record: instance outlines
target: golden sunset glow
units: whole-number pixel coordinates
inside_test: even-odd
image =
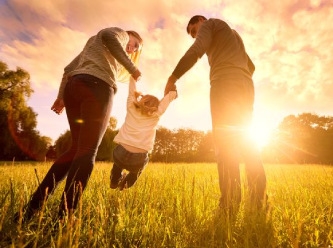
[[[249,130],[249,134],[251,138],[252,138],[259,148],[260,149],[261,149],[266,145],[267,145],[269,141],[273,131],[273,127],[272,125],[268,125],[264,122],[260,122],[259,120],[252,124]]]
[[[248,53],[256,67],[253,78],[255,87],[255,119],[252,134],[260,146],[266,143],[272,128],[288,115],[309,112],[318,114],[333,115],[333,77],[330,69],[333,63],[333,53],[331,25],[333,21],[333,6],[331,1],[296,1],[282,0],[267,4],[263,1],[252,0],[244,1],[193,1],[185,0],[178,3],[170,1],[140,1],[133,6],[133,1],[127,0],[106,1],[102,0],[70,1],[25,1],[8,0],[0,2],[0,58],[13,70],[20,67],[29,72],[34,92],[28,103],[37,114],[37,128],[41,134],[50,137],[55,141],[61,133],[69,129],[65,112],[58,116],[49,109],[56,98],[64,67],[81,51],[88,38],[104,28],[114,26],[129,30],[135,30],[143,37],[144,43],[139,68],[143,74],[139,89],[143,88],[145,93],[151,93],[161,98],[168,78],[182,56],[194,41],[186,32],[186,27],[190,17],[200,13],[208,18],[219,18],[225,21],[241,35]],[[205,54],[177,83],[179,97],[172,103],[160,121],[160,125],[170,129],[179,128],[190,128],[198,130],[211,130],[211,123],[209,105],[209,66]],[[122,124],[126,110],[127,84],[119,84],[119,89],[114,99],[112,114],[118,121],[117,128]]]

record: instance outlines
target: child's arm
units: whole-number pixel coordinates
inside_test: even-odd
[[[132,77],[130,77],[129,84],[129,95],[134,95],[134,93],[136,90],[136,80]]]
[[[130,77],[129,84],[129,89],[128,93],[127,104],[129,104],[133,102],[134,101],[135,101],[136,84],[136,80],[132,77]]]
[[[157,113],[160,117],[164,112],[165,112],[169,105],[177,96],[177,91],[168,91],[170,92],[166,95],[164,97],[160,102]]]

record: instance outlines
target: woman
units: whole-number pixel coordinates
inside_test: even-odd
[[[131,75],[136,81],[140,78],[141,73],[136,66],[141,52],[143,39],[134,31],[125,31],[116,27],[111,27],[100,31],[89,39],[81,53],[65,68],[57,99],[51,108],[55,113],[60,114],[65,107],[71,133],[72,141],[70,149],[60,156],[51,167],[44,179],[34,193],[26,207],[23,217],[23,221],[28,220],[40,209],[47,198],[62,180],[67,176],[66,183],[59,208],[59,219],[63,218],[67,214],[72,214],[87,184],[93,168],[98,149],[109,122],[117,81],[128,81]],[[19,213],[15,219],[20,220]]]

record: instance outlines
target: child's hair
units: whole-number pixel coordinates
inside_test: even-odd
[[[134,101],[134,105],[139,109],[143,115],[151,116],[152,115],[158,110],[158,107],[160,102],[158,98],[152,95],[141,95],[143,94],[139,92],[135,92],[135,96],[136,100]]]

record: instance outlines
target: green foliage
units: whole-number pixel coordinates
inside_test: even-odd
[[[325,116],[320,116],[308,113],[304,113],[297,116],[291,115],[286,117],[279,126],[271,141],[265,149],[263,154],[265,161],[284,163],[314,163],[333,164],[333,154],[331,150],[333,146],[333,117]]]
[[[152,153],[151,157],[151,161],[158,162],[209,162],[214,161],[214,150],[212,136],[210,132],[206,133],[202,131],[200,131],[189,129],[185,129],[169,130],[163,127],[157,128],[155,144]]]
[[[44,160],[47,149],[51,142],[49,138],[45,137],[41,137],[39,133],[36,129],[37,124],[36,117],[37,115],[31,107],[27,106],[26,102],[33,91],[30,85],[30,74],[21,68],[17,68],[16,71],[9,70],[6,64],[0,61],[0,127],[2,134],[0,138],[0,146],[2,150],[0,154],[0,160],[10,160],[14,159],[21,160]]]
[[[333,194],[330,190],[333,186],[333,167],[314,165],[266,165],[265,169],[267,174],[269,203],[267,211],[254,209],[248,204],[246,189],[240,211],[225,212],[218,209],[219,194],[217,173],[215,164],[194,163],[190,164],[172,164],[150,163],[132,188],[123,191],[111,190],[109,184],[110,163],[98,163],[95,169],[75,215],[75,219],[59,223],[55,216],[63,187],[62,183],[40,213],[28,224],[14,224],[11,218],[14,212],[22,208],[37,185],[36,175],[41,179],[47,172],[50,164],[21,164],[14,166],[7,164],[0,167],[0,247],[147,247],[176,247],[187,248],[198,247],[202,248],[235,247],[249,248],[258,247],[328,247],[333,245],[333,213],[332,204]],[[38,168],[36,174],[34,168]]]
[[[113,159],[112,152],[116,145],[113,141],[118,131],[116,131],[110,128],[108,128],[105,133],[98,151],[96,159],[99,161],[113,161]]]
[[[16,108],[24,107],[26,98],[29,98],[33,91],[30,86],[30,74],[21,68],[17,68],[17,71],[8,70],[8,66],[0,60],[0,100],[1,98],[0,105],[0,109],[5,110],[11,107],[15,109]],[[13,102],[14,98],[16,100]]]
[[[60,135],[60,137],[56,140],[55,144],[56,156],[58,157],[63,153],[69,149],[71,144],[71,133],[68,129],[67,131]]]

